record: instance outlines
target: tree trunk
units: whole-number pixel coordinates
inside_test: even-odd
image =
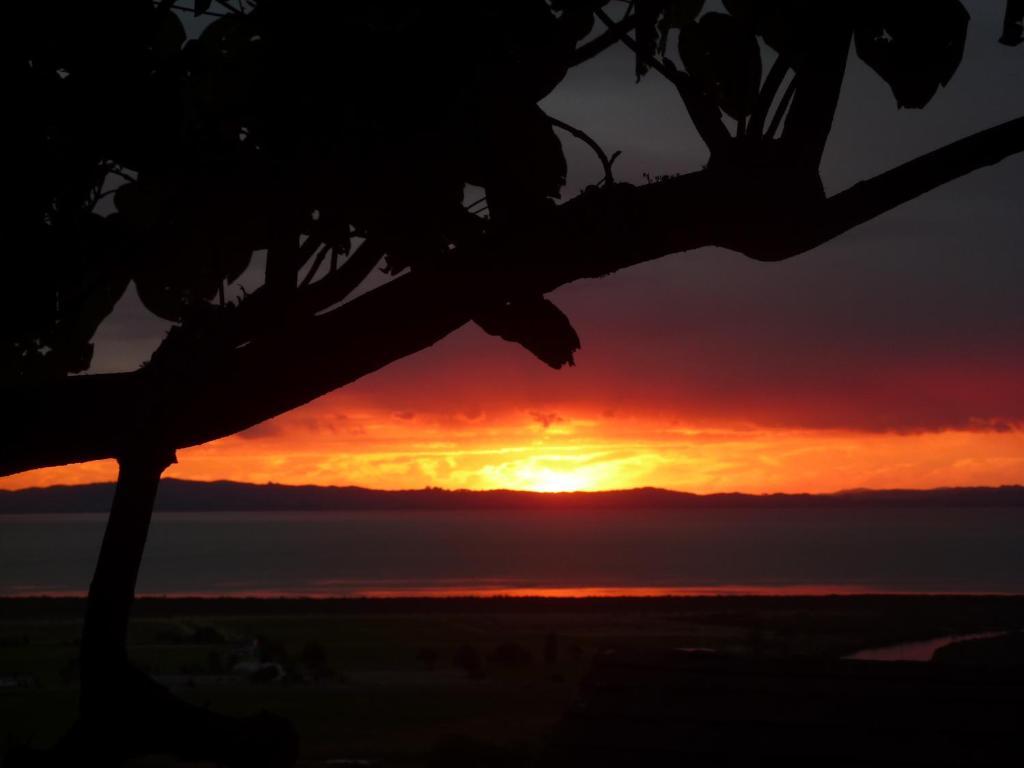
[[[119,474],[115,493],[97,564],[90,587],[81,643],[82,693],[81,707],[85,712],[96,697],[102,698],[108,689],[109,676],[127,665],[126,638],[128,622],[160,477],[165,469],[175,461],[173,451],[142,450],[119,460]]]
[[[138,575],[161,473],[174,461],[174,451],[142,449],[118,460],[120,468],[117,486],[98,561],[89,592],[81,646],[81,690],[78,722],[52,752],[29,764],[57,765],[88,764],[116,766],[129,757],[159,754],[241,768],[285,768],[295,763],[298,739],[290,722],[265,712],[247,718],[233,718],[211,712],[180,699],[129,663],[126,647],[127,628]]]

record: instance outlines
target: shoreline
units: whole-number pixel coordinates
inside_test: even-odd
[[[1011,607],[1024,611],[1024,594],[972,593],[865,593],[859,594],[788,595],[784,594],[728,595],[601,596],[597,597],[477,596],[303,597],[143,596],[136,598],[132,613],[137,617],[184,613],[199,615],[224,614],[244,615],[255,609],[263,615],[395,613],[472,613],[643,612],[712,606],[739,610],[760,607],[806,609],[831,604],[838,608],[928,605],[948,610],[958,605]],[[0,601],[0,623],[21,616],[82,613],[86,602],[85,596],[1,596]]]
[[[482,586],[478,587],[377,587],[338,592],[264,589],[224,591],[136,592],[135,601],[176,601],[301,602],[318,603],[366,601],[561,601],[570,604],[583,601],[651,601],[713,599],[768,599],[893,598],[1023,598],[1024,591],[892,588],[877,586],[826,584],[795,584],[791,585],[732,585],[683,587],[655,586],[591,587],[587,586],[521,587]],[[42,590],[34,592],[15,588],[8,592],[0,590],[0,602],[30,600],[50,600],[85,601],[87,590]]]

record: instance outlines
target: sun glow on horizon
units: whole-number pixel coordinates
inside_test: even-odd
[[[555,453],[531,456],[499,467],[491,473],[494,482],[501,483],[504,489],[550,493],[609,490],[624,487],[623,483],[628,483],[628,473],[619,473],[612,462],[588,463],[589,458]]]
[[[511,412],[479,415],[395,413],[365,409],[344,411],[306,408],[243,433],[182,451],[165,476],[204,481],[225,479],[253,483],[352,485],[384,490],[399,490],[429,487],[476,490],[503,489],[552,493],[613,490],[650,486],[700,493],[832,492],[852,488],[925,488],[976,485],[1007,485],[1024,483],[1024,430],[952,430],[906,434],[690,424],[663,415]],[[112,460],[32,471],[0,479],[0,489],[110,481],[117,476]]]
[[[532,477],[525,478],[516,490],[526,490],[535,492],[554,493],[586,491],[598,490],[590,479],[578,477],[579,472],[560,472],[553,470],[543,470]]]

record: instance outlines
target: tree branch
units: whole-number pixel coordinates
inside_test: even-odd
[[[796,63],[793,83],[795,87],[781,140],[786,144],[790,158],[805,168],[818,168],[832,127],[846,70],[854,27],[844,18],[840,16],[818,32],[816,43],[811,50]],[[781,103],[778,114],[784,114]]]
[[[615,151],[610,158],[600,145],[587,133],[563,121],[549,116],[550,123],[555,126],[567,132],[589,146],[597,156],[602,166],[604,174],[603,184],[614,184],[612,165],[621,152]]]
[[[1003,32],[999,42],[1009,46],[1018,46],[1024,39],[1024,0],[1007,0],[1006,9],[1004,19]]]
[[[679,71],[671,61],[644,56],[644,62],[671,82],[676,88],[699,134],[713,155],[724,148],[731,137],[721,119],[720,110],[697,88],[688,74]],[[638,46],[621,23],[616,22],[601,9],[596,9],[594,15],[632,51],[638,56],[642,55]]]
[[[994,165],[1012,155],[1024,153],[1024,116],[982,131],[931,152],[838,193],[828,200],[820,217],[807,222],[807,226],[796,232],[783,257],[787,258],[815,247],[926,193],[981,168]]]
[[[621,34],[631,32],[637,24],[634,16],[619,22],[615,28],[608,28],[601,34],[576,48],[569,61],[569,67],[576,66],[594,57],[621,40]]]
[[[437,268],[410,273],[326,313],[259,338],[210,365],[177,371],[173,378],[148,369],[129,374],[82,376],[5,389],[0,396],[5,434],[0,449],[0,473],[7,474],[46,466],[119,456],[142,435],[155,436],[170,448],[183,448],[235,433],[301,405],[439,341],[487,307],[522,293],[546,293],[575,279],[599,277],[637,263],[706,245],[727,246],[757,259],[780,260],[804,252],[930,190],[1024,150],[1024,116],[952,143],[813,205],[797,206],[783,221],[778,214],[788,203],[779,198],[774,216],[765,217],[758,201],[737,198],[734,175],[707,170],[640,187],[618,184],[588,191],[501,239],[489,238]],[[371,250],[361,268],[374,262]],[[332,280],[330,275],[308,289]]]
[[[325,243],[320,246],[312,263],[299,284],[300,289],[304,288],[310,284],[325,259],[328,252],[332,250],[332,246]]]

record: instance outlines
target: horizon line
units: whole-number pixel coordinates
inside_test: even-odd
[[[262,483],[228,479],[203,480],[175,477],[169,477],[161,479],[161,484],[167,482],[187,483],[199,485],[230,484],[260,488],[272,487],[298,489],[351,490],[385,494],[421,493],[425,492],[471,494],[505,493],[544,497],[551,496],[595,496],[619,493],[650,491],[678,494],[704,498],[727,495],[759,497],[786,496],[836,496],[863,493],[890,493],[945,492],[972,490],[993,490],[1024,489],[1024,483],[985,485],[915,487],[860,487],[818,492],[804,491],[781,491],[759,492],[737,490],[704,492],[682,490],[657,486],[638,486],[598,490],[570,490],[548,491],[505,488],[474,489],[425,486],[417,488],[383,489],[356,485],[316,484],[310,483],[294,484],[271,481]],[[101,486],[116,486],[117,480],[110,480],[86,483],[61,483],[12,489],[0,489],[0,494],[66,488],[85,488]]]

